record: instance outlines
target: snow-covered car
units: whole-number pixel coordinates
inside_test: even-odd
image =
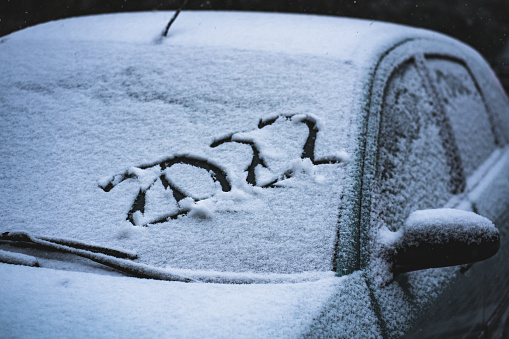
[[[223,12],[182,12],[165,39],[160,35],[172,13],[154,12],[81,17],[45,23],[0,38],[0,202],[0,337],[238,337],[261,338],[326,337],[364,338],[411,336],[420,337],[489,335],[501,337],[508,324],[509,236],[509,102],[493,72],[478,53],[459,42],[438,33],[386,23],[321,16]]]

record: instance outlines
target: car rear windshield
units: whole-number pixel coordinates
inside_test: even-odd
[[[75,42],[57,41],[41,44],[12,41],[0,54],[4,71],[0,85],[3,98],[0,102],[4,129],[0,129],[1,157],[0,197],[4,211],[0,216],[2,231],[22,230],[36,234],[76,239],[136,252],[140,262],[161,267],[229,272],[288,273],[332,270],[342,195],[349,184],[348,174],[357,136],[358,72],[352,63],[316,56],[164,45],[134,45],[109,42]],[[27,77],[26,67],[33,71]]]

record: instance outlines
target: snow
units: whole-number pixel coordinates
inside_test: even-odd
[[[468,197],[469,201],[471,201],[477,212],[488,217],[492,220],[500,220],[505,212],[505,207],[509,202],[509,149],[506,148],[498,160],[484,176],[484,180],[479,183],[476,187],[469,192]]]
[[[14,33],[10,36],[26,40],[47,40],[113,42],[144,44],[152,44],[230,48],[236,48],[269,52],[301,54],[305,53],[343,59],[372,59],[376,53],[383,53],[375,48],[399,41],[410,36],[414,37],[419,36],[439,38],[439,33],[422,30],[405,28],[400,25],[371,21],[343,18],[339,20],[333,17],[313,15],[299,15],[272,13],[222,12],[207,13],[196,11],[183,11],[174,23],[169,33],[169,39],[159,40],[159,36],[173,14],[168,12],[126,13],[99,15],[88,17],[80,17],[53,22]]]
[[[502,104],[504,96],[494,94],[493,81],[488,79],[492,73],[481,58],[470,50],[461,48],[456,51],[453,45],[435,41],[413,41],[399,46],[380,62],[374,82],[370,121],[367,133],[375,133],[372,143],[368,142],[365,184],[366,188],[363,194],[371,211],[361,222],[370,223],[369,242],[361,245],[361,252],[370,258],[364,263],[369,269],[369,278],[374,287],[374,297],[378,301],[387,336],[399,337],[405,334],[412,325],[414,319],[439,296],[442,291],[458,279],[459,267],[454,267],[425,270],[405,273],[395,280],[392,275],[394,247],[404,234],[405,221],[411,213],[417,210],[446,207],[471,209],[493,220],[507,207],[507,187],[503,172],[489,174],[486,167],[479,169],[486,160],[493,165],[492,153],[508,152],[496,149],[504,146],[503,142],[496,144],[494,134],[501,140],[500,136],[507,135],[507,104]],[[454,81],[455,75],[448,79],[454,86],[431,86],[422,77],[427,74],[431,75],[437,68],[443,68],[456,58],[464,61],[469,68],[468,72],[451,66],[455,73],[465,80],[468,92]],[[452,158],[453,153],[441,139],[444,135],[443,124],[437,125],[441,112],[451,119],[453,133],[464,127],[468,131],[458,137],[460,157],[465,158],[464,166],[458,166],[458,161]],[[486,94],[485,103],[472,92],[476,85],[465,76],[476,76],[477,86]],[[436,98],[437,94],[447,94],[454,88],[459,91],[450,101],[443,113],[440,109],[449,98]],[[414,61],[408,59],[408,52],[427,51],[424,55],[418,53]],[[440,233],[445,239],[461,227],[458,222],[448,234]],[[436,62],[443,54],[452,56],[446,58],[448,62]],[[481,195],[477,188],[483,191],[481,200],[473,200],[474,195]],[[464,114],[467,109],[479,109],[471,115]],[[477,239],[471,232],[463,232],[471,239]],[[450,142],[455,136],[443,138]],[[465,181],[461,181],[463,173],[467,176]],[[484,128],[480,132],[473,128]]]
[[[195,203],[193,200],[190,205],[187,206],[189,207],[183,207],[190,210],[189,215],[191,217],[199,218],[201,219],[205,219],[212,218],[214,214],[215,208],[211,200],[204,200],[204,201],[199,201]]]
[[[476,85],[468,71],[462,64],[447,60],[433,59],[426,61],[430,71],[436,82],[439,93],[446,99],[443,105],[450,122],[452,130],[455,132],[455,138],[459,151],[462,156],[462,163],[464,170],[466,176],[470,176],[476,168],[480,166],[491,154],[496,148],[494,130],[491,126],[490,116],[488,114],[486,105],[481,96],[477,90]],[[469,111],[469,118],[465,119],[465,111]]]
[[[197,199],[205,199],[213,195],[217,189],[216,185],[208,172],[204,169],[195,167],[195,166],[184,164],[177,164],[169,168],[165,169],[165,178],[168,180],[188,196]]]
[[[36,257],[31,256],[20,253],[12,252],[10,251],[0,250],[0,262],[9,264],[29,266],[39,266],[39,264]]]
[[[430,235],[426,240],[431,243],[434,241],[443,243],[443,239],[455,239],[460,237],[458,240],[470,243],[479,243],[484,237],[489,238],[494,234],[498,232],[493,223],[488,219],[473,212],[447,208],[440,209],[422,210],[412,212],[405,222],[404,231],[405,237],[412,237],[412,233],[417,230]],[[431,229],[435,230],[434,232],[426,231]]]
[[[273,337],[294,337],[305,333],[353,335],[360,326],[368,336],[381,336],[364,271],[337,278],[333,271],[338,240],[358,247],[357,233],[347,234],[358,218],[356,177],[360,174],[359,160],[372,75],[381,54],[404,40],[423,37],[451,40],[423,30],[413,30],[390,24],[327,17],[271,14],[182,12],[166,39],[157,39],[172,13],[152,12],[82,17],[47,23],[1,38],[0,128],[0,233],[19,230],[42,243],[68,252],[57,257],[81,265],[84,272],[66,272],[43,268],[73,269],[50,258],[37,259],[42,269],[0,264],[2,287],[0,297],[8,307],[0,308],[0,327],[10,336],[65,335],[88,336]],[[114,277],[113,270],[99,275],[97,266],[84,265],[69,252],[149,277],[190,283]],[[439,133],[430,125],[419,134],[418,149],[429,150],[425,168],[433,167],[444,155],[430,139]],[[124,259],[76,248],[77,242],[124,249],[133,258]],[[34,263],[35,250],[19,253],[0,243],[2,261]],[[429,284],[446,281],[451,272],[434,271],[426,275],[416,273],[409,278]],[[407,198],[426,203],[435,196],[412,196],[413,186],[391,204],[401,207]],[[411,157],[394,161],[409,164],[401,178],[404,184],[414,176],[412,164],[421,160]],[[382,234],[383,242],[395,241],[400,220]],[[446,166],[442,163],[425,175],[433,176]],[[386,290],[396,295],[402,292],[391,286]],[[418,81],[409,81],[415,88],[424,88]],[[412,309],[405,304],[398,315]],[[402,319],[386,319],[399,325]],[[54,239],[67,238],[65,245]],[[419,303],[433,297],[423,295]],[[346,255],[341,260],[357,260]]]
[[[197,338],[210,337],[221,338],[234,336],[242,338],[295,337],[304,332],[332,293],[344,279],[331,277],[314,282],[293,284],[265,285],[190,284],[123,277],[113,277],[80,272],[67,272],[41,268],[26,270],[19,266],[0,264],[0,275],[3,279],[0,294],[3,304],[10,307],[0,307],[0,326],[3,337],[133,337],[142,338],[165,337],[184,337]]]
[[[360,328],[369,337],[380,337],[377,318],[370,306],[369,293],[364,276],[359,272],[341,278],[330,276],[316,281],[296,283],[256,285],[191,284],[124,277],[115,277],[79,272],[74,272],[0,264],[0,274],[2,281],[0,296],[4,304],[10,306],[0,308],[0,327],[5,337],[130,337],[145,338],[162,337],[191,338],[224,338],[228,337],[245,338],[295,338],[307,333],[307,337],[345,334],[349,336],[357,334]]]
[[[0,216],[2,231],[23,230],[34,235],[58,236],[130,250],[137,253],[139,262],[161,268],[240,272],[292,274],[311,271],[326,272],[332,269],[339,203],[343,185],[348,186],[349,155],[354,153],[358,119],[355,113],[362,108],[353,105],[361,96],[363,83],[344,80],[357,78],[361,68],[350,61],[313,55],[251,50],[254,46],[238,49],[233,46],[193,46],[173,38],[158,45],[138,41],[135,33],[132,41],[115,40],[116,15],[89,18],[89,40],[83,38],[83,18],[46,24],[32,29],[34,36],[22,31],[7,37],[0,52],[4,71],[0,88],[2,93],[1,110],[4,127],[0,132],[2,204],[7,212]],[[164,160],[176,156],[197,159],[215,165],[226,173],[231,190],[221,187],[211,171],[182,163],[163,169]],[[312,164],[302,158],[304,144],[310,132],[305,120],[316,123],[315,160],[329,159],[334,163]],[[254,158],[252,146],[238,141],[251,141],[266,165],[254,168],[257,185],[249,185],[246,170]],[[120,14],[125,20],[133,19],[132,30],[136,29],[137,16],[146,17],[144,25],[156,25],[162,13]],[[163,178],[195,202],[186,208],[165,184]],[[314,175],[287,177],[287,171],[300,162]],[[232,140],[215,147],[210,145],[226,136],[232,136]],[[102,34],[91,34],[104,24],[113,26]],[[141,190],[144,194],[144,203],[133,204]],[[197,20],[210,20],[202,13],[190,14]],[[285,116],[259,129],[258,123]],[[45,31],[43,40],[37,30]],[[263,187],[275,181],[274,187]]]
[[[388,247],[392,247],[400,241],[403,234],[403,230],[401,229],[395,232],[389,230],[387,227],[384,226],[380,229],[379,234],[378,242],[383,246]]]
[[[411,213],[405,222],[404,226],[396,232],[391,231],[385,226],[381,227],[377,238],[377,242],[381,248],[382,253],[377,264],[385,266],[386,272],[392,272],[391,268],[382,263],[387,259],[389,266],[392,262],[391,256],[398,251],[401,246],[408,247],[425,244],[444,244],[444,242],[457,241],[463,244],[478,244],[485,240],[489,241],[498,237],[499,231],[489,219],[473,212],[449,208],[439,208],[435,209],[418,210]],[[382,285],[389,282],[392,278],[388,273],[388,278],[383,280]],[[382,269],[378,266],[377,270]]]
[[[61,237],[136,252],[138,259],[121,259],[71,248],[66,251],[154,278],[209,282],[195,285],[115,278],[110,270],[97,275],[66,271],[70,269],[99,273],[98,266],[88,265],[66,253],[40,259],[41,266],[67,270],[19,271],[19,267],[2,265],[2,300],[10,307],[1,309],[2,328],[14,335],[65,334],[164,336],[166,331],[183,336],[290,337],[305,332],[333,290],[346,280],[333,277],[332,264],[342,185],[348,186],[349,156],[354,151],[361,98],[366,87],[363,61],[354,62],[348,48],[330,48],[330,38],[339,36],[324,29],[321,17],[277,16],[285,22],[268,20],[262,15],[230,13],[182,13],[167,39],[157,44],[153,39],[165,25],[169,13],[135,13],[78,18],[49,23],[10,35],[1,44],[0,112],[3,123],[0,133],[0,199],[5,212],[0,215],[0,232],[20,230],[37,239]],[[229,187],[219,184],[217,173],[182,162],[169,166],[164,162],[178,156],[213,165],[225,172]],[[315,159],[331,159],[332,163],[314,164],[303,156],[303,148],[309,134],[307,120],[315,122]],[[256,182],[248,184],[248,169],[254,158],[253,146],[265,164],[254,167]],[[289,38],[288,26],[301,27],[299,31],[311,38],[307,47],[301,39]],[[165,180],[186,195],[183,199],[165,186]],[[178,215],[165,223],[149,224],[167,215]],[[262,187],[274,181],[291,181],[280,187]],[[247,286],[215,285],[210,282],[256,284]],[[212,148],[212,143],[230,136],[232,140]],[[144,192],[144,203],[133,203]],[[337,27],[337,20],[324,19]],[[276,120],[261,127],[259,123]],[[66,245],[52,244],[62,250]],[[67,293],[71,286],[80,288]],[[317,32],[327,33],[318,39]],[[132,210],[132,221],[126,220]]]

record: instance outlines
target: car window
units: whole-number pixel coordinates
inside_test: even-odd
[[[384,286],[375,292],[379,301],[382,316],[391,335],[401,335],[410,329],[413,320],[420,316],[428,303],[438,297],[455,275],[457,267],[422,270],[399,275],[394,283],[387,285],[386,277],[391,274],[386,265],[382,248],[384,229],[396,231],[402,227],[410,213],[416,210],[443,207],[454,197],[464,193],[467,186],[467,179],[493,152],[497,146],[493,125],[478,87],[472,76],[464,64],[450,59],[431,57],[426,59],[419,54],[395,68],[386,82],[381,108],[378,141],[378,152],[371,206],[371,243],[370,265],[375,286]]]
[[[429,58],[426,63],[429,68],[433,84],[435,85],[442,102],[442,106],[449,120],[460,155],[465,175],[468,176],[489,157],[495,148],[495,137],[483,97],[480,94],[477,86],[468,70],[461,63],[451,60],[435,58]]]
[[[184,47],[179,45],[152,46],[157,52],[147,54],[145,45],[76,42],[57,42],[52,50],[43,44],[32,47],[45,56],[44,68],[51,77],[36,74],[1,88],[6,98],[22,96],[24,100],[11,100],[0,136],[3,170],[0,185],[2,203],[8,213],[0,215],[3,231],[22,230],[32,234],[68,238],[136,252],[140,263],[164,268],[221,272],[268,273],[332,272],[337,234],[340,201],[344,187],[350,185],[348,177],[348,155],[355,152],[359,105],[358,70],[349,62],[323,57],[215,48]],[[6,66],[6,79],[15,79],[23,66],[33,61],[21,53],[12,57]],[[77,49],[89,56],[90,64],[63,68],[55,55],[72,57]],[[112,63],[101,58],[105,50],[118,62]]]
[[[372,191],[369,265],[375,294],[388,337],[399,337],[409,330],[412,321],[425,305],[436,297],[438,285],[450,279],[451,274],[449,268],[438,270],[421,270],[400,275],[395,283],[390,283],[393,278],[383,247],[383,234],[401,229],[410,213],[417,210],[442,207],[457,193],[464,189],[465,183],[461,164],[447,120],[444,116],[429,84],[423,64],[412,59],[396,67],[385,84],[380,115],[377,161]]]
[[[400,67],[392,76],[387,84],[383,101],[379,137],[378,164],[376,174],[376,192],[373,200],[375,205],[373,210],[376,215],[376,220],[381,222],[391,230],[396,231],[402,226],[407,216],[414,210],[436,207],[446,203],[452,195],[455,188],[451,181],[458,166],[452,166],[444,138],[442,121],[437,118],[438,107],[416,65],[412,62],[408,62]]]

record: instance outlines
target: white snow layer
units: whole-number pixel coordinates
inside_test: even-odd
[[[152,41],[164,26],[169,14],[152,12],[94,16],[52,22],[15,33],[2,39],[0,58],[2,65],[0,112],[4,124],[0,134],[1,203],[5,211],[0,217],[2,232],[17,229],[38,235],[63,236],[136,251],[141,262],[162,267],[232,271],[288,273],[331,270],[340,195],[348,184],[348,158],[354,153],[369,75],[379,53],[410,33],[396,25],[313,16],[278,15],[276,20],[269,20],[272,14],[183,12],[167,39],[157,44]],[[231,191],[218,186],[213,171],[184,164],[161,168],[165,159],[183,155],[204,161],[223,169],[231,185]],[[317,133],[314,150],[315,161],[334,160],[329,164],[311,165],[302,159],[304,144],[312,131],[305,121],[313,121]],[[169,184],[195,200],[206,199],[185,208],[169,188]],[[255,187],[249,184],[248,167],[254,161],[253,147],[257,147],[260,163],[254,167]],[[137,227],[188,211],[192,213],[144,228]],[[261,128],[257,123],[279,116],[295,116],[289,120],[281,118]],[[231,141],[210,147],[224,136],[231,136]],[[295,174],[301,160],[306,177]],[[426,31],[412,30],[413,37],[428,35]],[[145,192],[139,204],[133,203],[141,190]],[[102,191],[109,183],[113,186],[109,192]]]
[[[35,235],[59,236],[137,252],[138,262],[163,268],[262,273],[295,273],[332,270],[341,194],[350,184],[347,174],[350,164],[347,160],[354,153],[367,77],[363,59],[342,53],[357,46],[359,41],[346,39],[333,58],[310,46],[303,50],[296,47],[303,43],[293,40],[282,46],[288,33],[285,29],[267,34],[268,40],[243,39],[240,32],[250,35],[249,21],[256,26],[264,15],[229,13],[183,13],[168,39],[155,45],[153,39],[168,13],[137,13],[78,18],[49,23],[7,36],[0,47],[2,70],[0,110],[3,126],[0,132],[0,192],[2,207],[0,232],[19,230]],[[318,17],[299,17],[282,15],[285,25],[303,24],[316,32],[320,26]],[[335,29],[351,25],[371,31],[366,22],[323,19]],[[205,41],[197,29],[201,24],[209,36],[212,24],[219,32],[227,27],[231,34]],[[316,134],[312,155],[303,149],[312,133]],[[192,159],[202,165],[182,162],[168,163],[177,157]],[[230,187],[221,185],[218,171],[224,172]],[[274,29],[279,26],[268,20],[261,28]],[[224,26],[228,23],[245,27],[237,30]],[[326,29],[319,41],[331,37]]]
[[[352,184],[347,174],[357,171],[350,159],[356,159],[358,134],[365,115],[366,99],[372,73],[380,54],[407,38],[437,36],[433,33],[388,24],[328,17],[268,14],[183,12],[165,40],[157,38],[173,13],[150,12],[81,17],[39,25],[0,39],[0,117],[3,123],[0,132],[0,232],[19,230],[32,234],[73,239],[108,247],[122,248],[138,254],[137,263],[186,272],[207,272],[217,276],[244,275],[292,275],[297,278],[280,281],[301,281],[331,273],[341,196]],[[321,311],[327,321],[315,324],[316,333],[333,333],[352,336],[359,326],[375,337],[378,330],[364,281],[359,272],[345,277],[295,284],[241,286],[149,281],[1,265],[1,298],[10,308],[0,308],[0,325],[10,335],[39,333],[93,335],[97,324],[101,336],[163,336],[171,330],[181,336],[252,337],[292,337],[304,332]],[[304,155],[308,137],[315,131],[314,160]],[[169,165],[177,157],[192,159],[202,167],[182,162]],[[223,171],[231,188],[218,183]],[[320,309],[327,299],[330,309]]]
[[[19,266],[0,264],[0,274],[2,278],[1,303],[10,307],[0,307],[0,325],[2,337],[96,337],[107,338],[116,337],[139,338],[169,337],[178,338],[225,338],[229,337],[246,338],[295,337],[304,332],[333,292],[345,279],[334,277],[314,282],[293,284],[263,285],[190,284],[121,277],[113,277],[80,272],[68,272],[42,268],[27,270]]]
[[[39,264],[36,258],[32,256],[14,252],[2,250],[0,250],[0,262],[11,264],[29,266],[39,266]]]
[[[485,237],[491,237],[497,230],[493,222],[486,218],[473,212],[456,209],[446,208],[418,210],[411,213],[405,222],[404,227],[395,232],[390,231],[386,226],[382,227],[379,232],[378,241],[382,246],[390,247],[396,245],[404,236],[409,245],[414,241],[422,241],[421,237],[425,234],[427,235],[426,241],[429,243],[438,242],[442,242],[446,239],[455,239],[471,243],[476,243],[480,241]]]
[[[436,232],[427,232],[431,237],[432,233],[438,241],[445,239],[452,239],[460,235],[465,237],[464,241],[473,242],[477,242],[481,240],[478,236],[491,236],[496,229],[494,224],[488,219],[473,212],[446,208],[440,209],[420,210],[412,212],[405,222],[404,229],[419,229],[424,230],[430,228]],[[435,239],[427,238],[431,242]]]

